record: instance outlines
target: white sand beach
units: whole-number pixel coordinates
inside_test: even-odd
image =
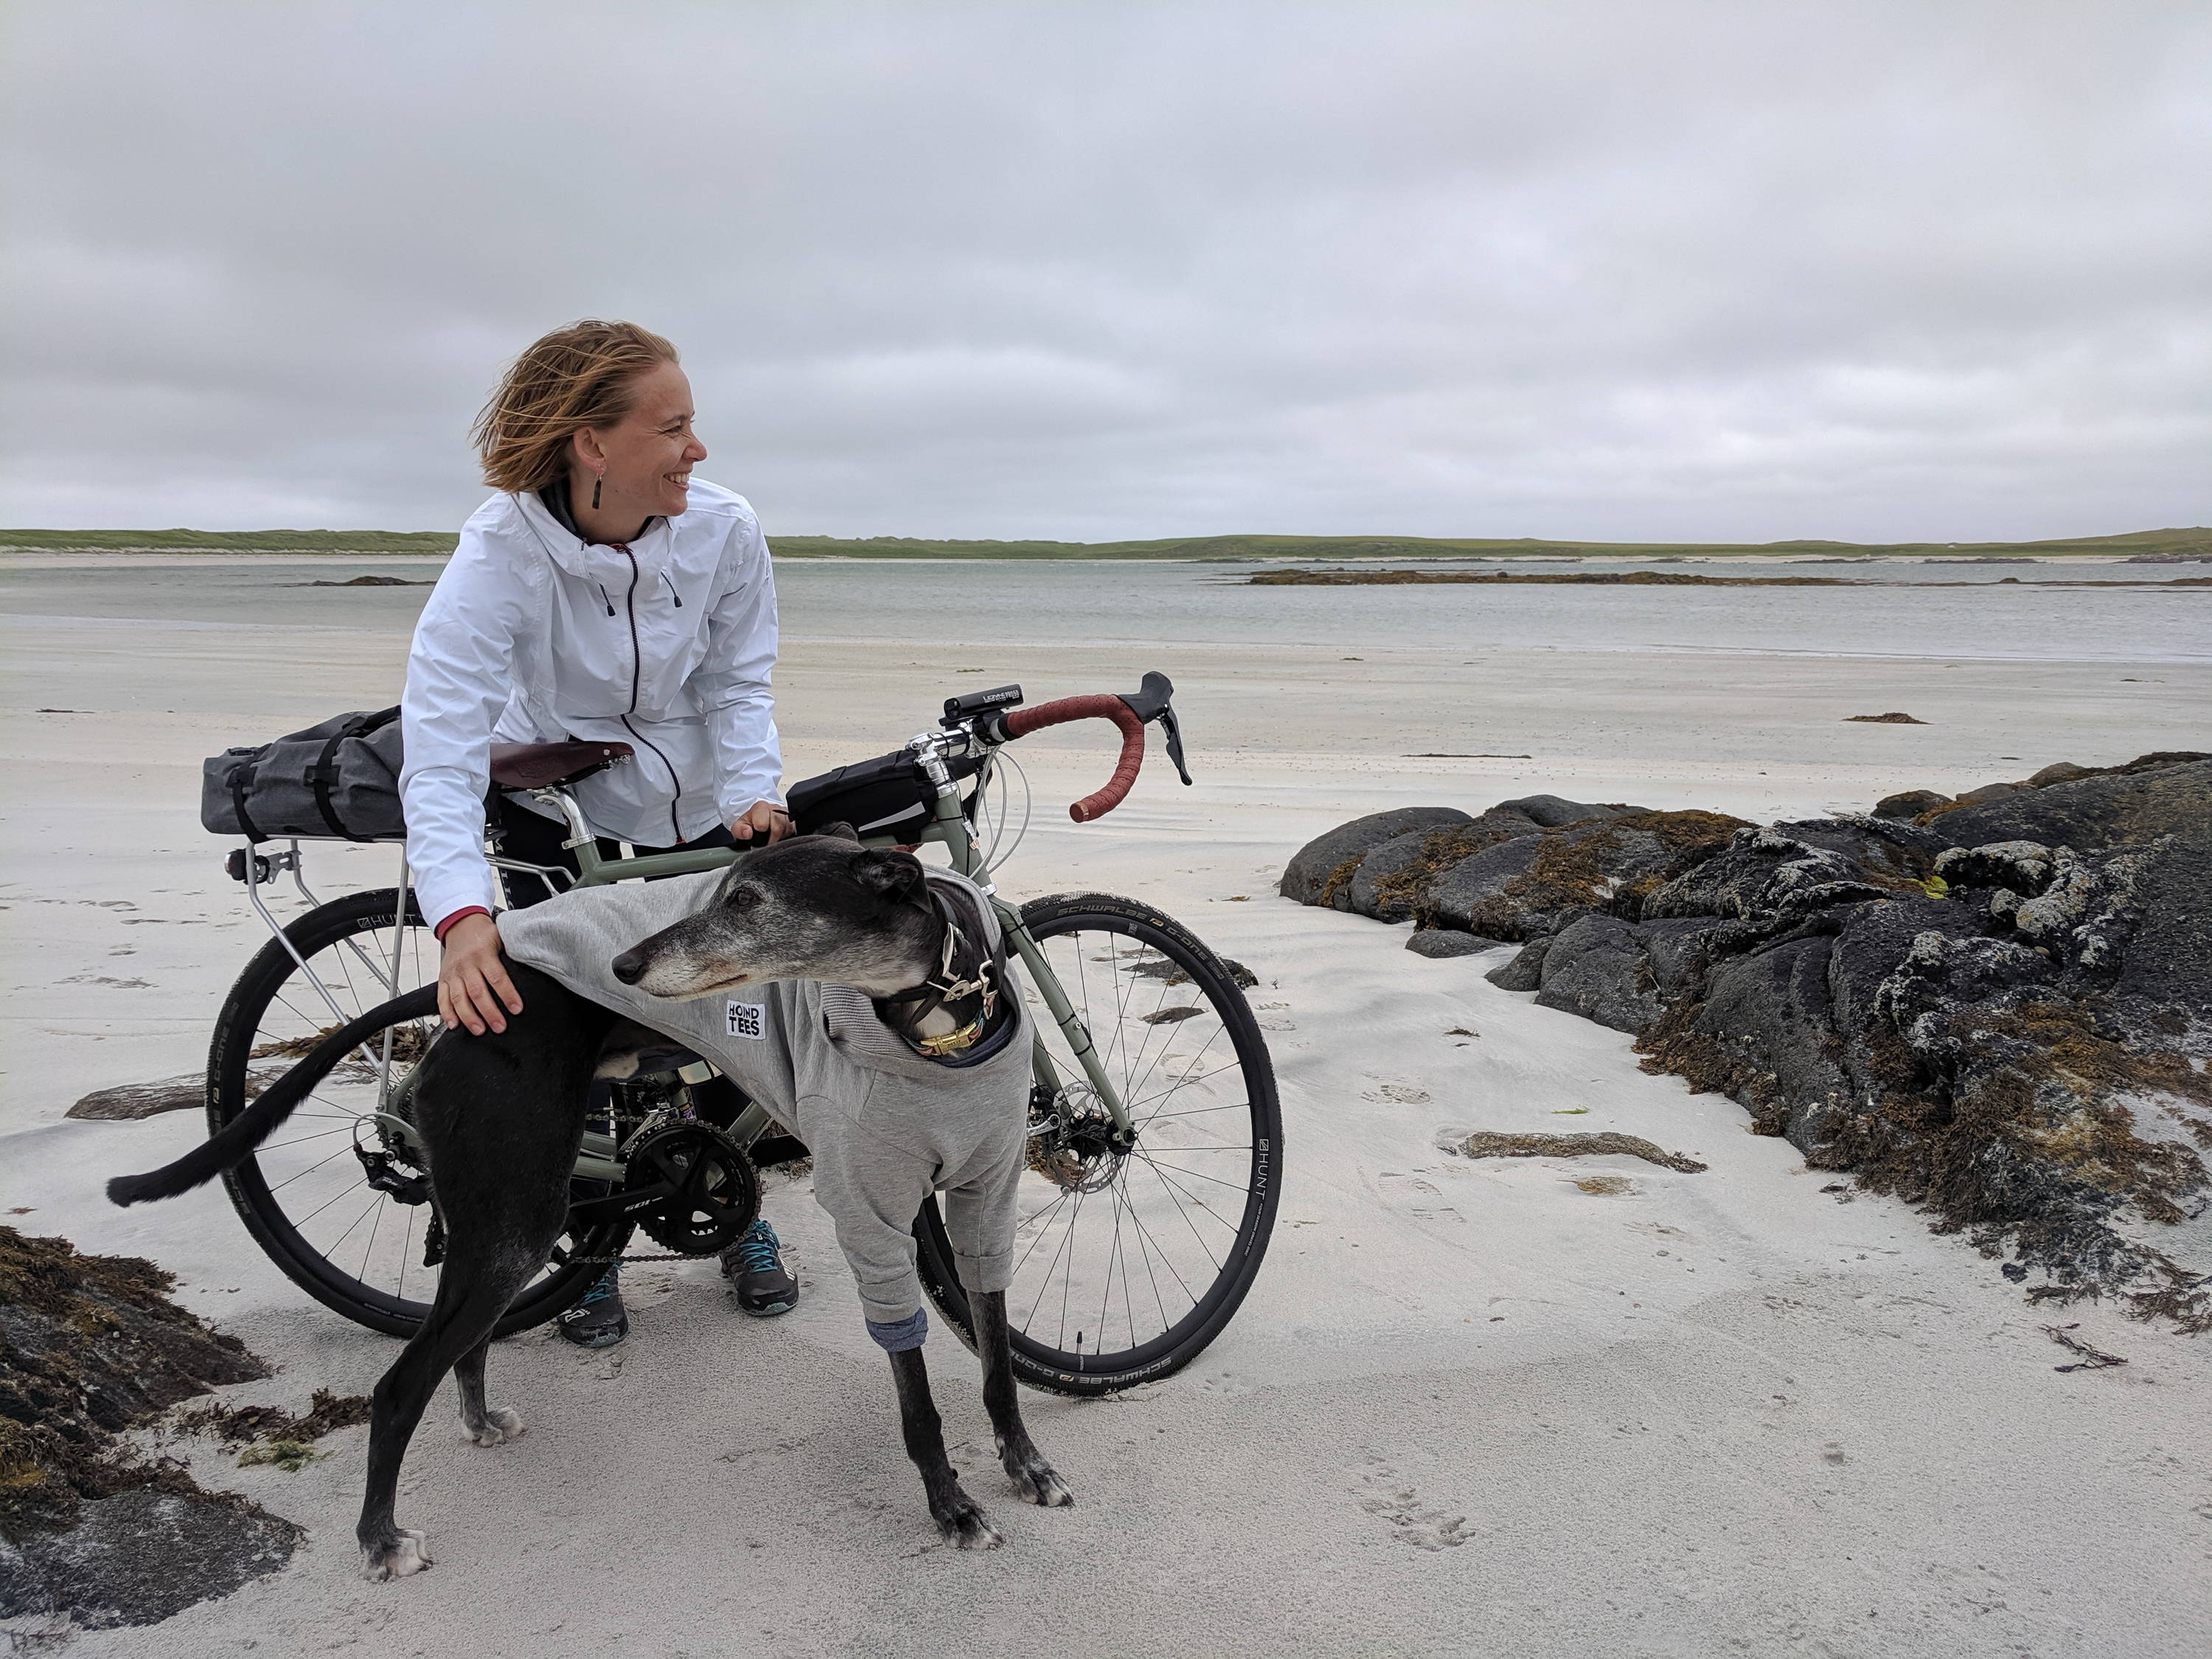
[[[894,1397],[828,1226],[801,1183],[771,1189],[766,1212],[795,1250],[805,1294],[787,1318],[741,1318],[709,1261],[633,1269],[629,1343],[586,1354],[541,1329],[494,1349],[490,1393],[532,1425],[520,1443],[489,1451],[460,1444],[447,1395],[427,1418],[403,1481],[400,1521],[431,1534],[436,1570],[392,1585],[362,1583],[352,1537],[366,1430],[341,1431],[307,1469],[234,1468],[210,1440],[172,1440],[204,1485],[240,1491],[309,1529],[288,1570],[152,1628],[79,1634],[67,1651],[94,1656],[1030,1655],[1820,1656],[1820,1659],[2154,1659],[2212,1652],[2212,1347],[2094,1306],[2038,1310],[1964,1241],[1804,1164],[1729,1100],[1638,1072],[1628,1038],[1485,983],[1496,957],[1429,962],[1402,949],[1407,932],[1277,897],[1284,860],[1322,830],[1387,805],[1484,805],[1535,791],[1771,818],[2205,744],[2212,659],[2159,643],[2127,659],[2125,615],[1990,595],[1990,634],[1886,657],[1765,647],[1757,614],[1718,648],[1659,648],[1605,631],[1540,650],[1368,629],[1352,604],[1303,641],[1191,625],[1164,645],[1071,643],[1066,630],[1128,631],[1082,613],[1022,629],[1023,646],[903,644],[866,631],[923,575],[876,568],[873,610],[856,622],[788,580],[778,709],[792,778],[892,748],[952,692],[1018,680],[1033,700],[1173,677],[1197,782],[1185,790],[1158,755],[1125,808],[1080,828],[1062,810],[1109,769],[1105,728],[1068,728],[1024,744],[1037,814],[1005,891],[1120,890],[1158,904],[1251,969],[1284,1091],[1285,1185],[1271,1256],[1227,1334],[1182,1375],[1102,1402],[1029,1397],[1033,1433],[1077,1493],[1072,1510],[1024,1507],[995,1469],[974,1361],[943,1333],[928,1347],[956,1464],[1008,1539],[981,1556],[941,1546],[899,1442]],[[86,1091],[195,1072],[224,989],[264,935],[196,819],[201,757],[397,696],[410,611],[386,593],[277,592],[301,562],[94,561],[100,592],[18,585],[57,568],[0,562],[6,1008],[0,1012],[0,1220],[97,1252],[147,1255],[180,1276],[177,1297],[277,1367],[225,1396],[303,1407],[315,1387],[366,1393],[396,1348],[310,1302],[261,1256],[218,1187],[125,1212],[104,1203],[101,1182],[175,1157],[204,1133],[193,1111],[123,1124],[63,1120]],[[1624,1158],[1468,1163],[1438,1144],[1472,1129],[1625,1131],[1711,1165],[1692,1176]],[[309,872],[326,895],[390,881],[390,850],[316,846]],[[265,574],[205,615],[131,573]],[[2043,1326],[2075,1323],[2125,1366],[2073,1372]],[[2212,607],[2202,593],[2144,596],[2163,641]],[[1791,629],[1831,596],[1797,590]],[[1925,726],[1844,724],[1897,709]]]

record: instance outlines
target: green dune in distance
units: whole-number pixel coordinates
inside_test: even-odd
[[[1763,544],[1583,542],[1526,538],[1445,538],[1370,536],[1221,535],[1101,543],[770,535],[771,548],[779,558],[1238,561],[1281,559],[1653,558],[1794,556],[1838,559],[1895,557],[1976,558],[2212,555],[2212,527],[2147,530],[2119,535],[2020,542],[1857,544],[1824,540],[1794,540]],[[453,533],[277,529],[250,532],[0,529],[0,552],[178,552],[355,555],[448,555],[457,540]]]

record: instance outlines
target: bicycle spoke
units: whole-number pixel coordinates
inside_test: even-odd
[[[307,1222],[311,1220],[343,1198],[366,1184],[366,1177],[364,1176],[331,1198],[298,1222],[295,1225],[302,1228]]]

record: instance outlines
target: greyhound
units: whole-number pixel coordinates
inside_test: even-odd
[[[364,1577],[378,1583],[432,1565],[424,1534],[396,1525],[393,1504],[402,1459],[431,1395],[449,1369],[456,1377],[465,1439],[488,1448],[514,1439],[525,1431],[518,1413],[487,1405],[483,1377],[491,1332],[514,1296],[543,1267],[564,1229],[591,1079],[631,1075],[642,1052],[667,1049],[667,1038],[510,956],[509,969],[525,1006],[499,1034],[440,1033],[407,1081],[405,1109],[419,1134],[447,1241],[433,1310],[374,1391],[365,1501],[357,1528]],[[865,993],[884,1024],[922,1045],[992,1023],[985,953],[927,898],[922,866],[908,854],[863,848],[848,825],[753,852],[724,878],[708,908],[623,951],[611,964],[616,978],[656,998],[688,999],[779,981],[808,980]],[[434,1012],[435,987],[427,987],[371,1012],[332,1034],[210,1141],[158,1171],[111,1180],[107,1195],[119,1206],[177,1194],[209,1180],[248,1156],[351,1049],[395,1020]],[[960,1549],[996,1548],[1003,1538],[951,1467],[917,1335],[889,1354],[907,1451],[921,1474],[930,1514],[942,1534]],[[1048,1508],[1073,1504],[1071,1490],[1033,1445],[1018,1408],[1003,1289],[970,1292],[987,1409],[1002,1467],[1023,1498]],[[1015,1017],[1001,999],[997,1019]]]

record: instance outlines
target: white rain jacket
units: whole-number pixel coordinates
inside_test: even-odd
[[[403,702],[404,761],[401,785],[410,862],[422,915],[434,925],[471,904],[496,908],[496,886],[483,848],[490,743],[615,740],[633,745],[635,758],[573,786],[587,822],[598,834],[653,847],[691,840],[763,800],[780,801],[781,763],[769,685],[777,646],[777,614],[769,552],[750,507],[742,497],[694,477],[686,513],[660,520],[627,549],[583,543],[561,526],[534,494],[495,494],[470,520],[416,627]]]

